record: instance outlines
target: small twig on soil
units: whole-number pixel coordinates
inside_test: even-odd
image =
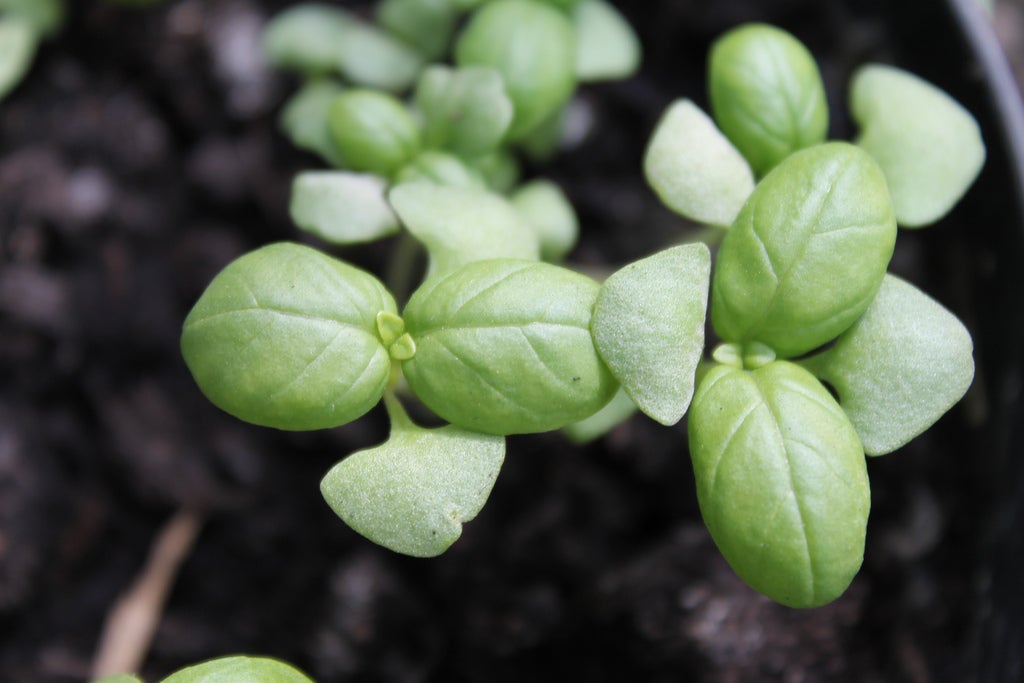
[[[175,580],[181,565],[189,555],[202,524],[202,516],[195,511],[181,510],[174,515],[161,530],[152,547],[146,563],[130,588],[122,594],[108,614],[93,664],[93,680],[116,674],[136,672],[141,668],[163,611],[165,601]]]

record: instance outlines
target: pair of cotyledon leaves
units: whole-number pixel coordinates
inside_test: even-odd
[[[283,243],[261,248],[230,263],[212,282],[184,322],[182,352],[200,388],[218,406],[243,420],[284,429],[317,429],[344,424],[364,414],[384,396],[394,362],[399,362],[413,394],[453,426],[430,430],[412,424],[392,399],[393,433],[386,444],[343,459],[324,479],[322,490],[334,510],[354,528],[379,543],[408,554],[430,556],[444,551],[485,501],[504,456],[504,434],[552,430],[592,415],[611,399],[620,384],[641,409],[666,425],[680,420],[692,398],[694,374],[701,355],[711,255],[703,244],[675,247],[623,268],[601,284],[568,269],[528,259],[496,258],[451,264],[414,292],[399,319],[393,298],[375,277],[305,246]]]
[[[182,669],[161,680],[161,683],[313,683],[311,678],[289,664],[272,658],[235,655],[211,660]],[[141,683],[141,679],[131,674],[119,674],[100,679],[94,683]]]

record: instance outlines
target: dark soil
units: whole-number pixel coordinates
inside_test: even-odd
[[[597,443],[574,449],[557,434],[510,438],[506,465],[486,508],[447,554],[435,560],[406,559],[376,547],[347,529],[319,498],[318,480],[337,459],[384,439],[385,421],[378,411],[343,429],[293,435],[243,424],[212,408],[194,386],[176,348],[182,318],[210,278],[235,255],[277,239],[303,240],[286,215],[290,177],[317,162],[292,149],[276,129],[276,110],[295,83],[262,67],[257,52],[261,24],[285,3],[268,0],[181,0],[147,11],[118,10],[99,0],[74,1],[65,31],[43,49],[28,79],[0,107],[0,682],[85,681],[107,611],[136,576],[160,527],[179,508],[202,510],[208,520],[171,596],[143,672],[150,681],[188,663],[230,653],[268,654],[291,660],[320,681],[963,681],[982,671],[1001,681],[998,647],[1020,627],[1010,615],[993,647],[990,624],[1021,592],[994,595],[1010,566],[991,548],[1009,524],[999,501],[1015,484],[1002,478],[1008,461],[1020,368],[1020,268],[1007,263],[1023,251],[1008,163],[977,69],[937,3],[776,0],[621,2],[647,43],[644,72],[626,83],[588,87],[581,93],[596,122],[591,135],[548,170],[577,201],[585,234],[572,260],[597,267],[639,257],[688,233],[682,220],[662,209],[637,176],[644,142],[663,106],[682,93],[704,104],[704,56],[711,37],[739,21],[769,20],[792,30],[822,58],[838,138],[851,135],[842,103],[852,67],[867,60],[897,63],[941,84],[980,115],[991,150],[989,165],[964,205],[930,231],[903,233],[893,268],[944,301],[975,330],[979,378],[967,399],[939,424],[900,452],[872,462],[873,508],[864,568],[846,595],[825,608],[799,611],[778,606],[743,586],[720,557],[699,518],[683,425],[669,430],[637,417]],[[386,245],[346,250],[342,256],[379,270]]]

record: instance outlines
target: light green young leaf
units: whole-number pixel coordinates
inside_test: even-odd
[[[717,546],[737,574],[752,587],[779,602],[792,607],[814,607],[833,601],[848,587],[862,562],[870,498],[865,459],[856,433],[836,401],[812,375],[793,364],[781,360],[753,371],[718,365],[704,377],[694,397],[688,422],[690,447],[702,515]]]
[[[519,163],[515,157],[506,150],[498,149],[491,153],[470,162],[471,167],[479,172],[493,191],[500,194],[506,194],[514,189],[519,181],[521,174]]]
[[[590,416],[582,420],[568,425],[562,430],[571,441],[577,444],[584,444],[601,437],[636,414],[638,410],[637,406],[621,386],[620,386],[608,404]]]
[[[448,273],[462,265],[475,261],[502,257],[534,260],[539,258],[539,241],[533,229],[508,201],[493,192],[465,187],[450,187],[421,182],[396,186],[389,192],[389,202],[407,229],[426,246],[430,256],[429,275]]]
[[[271,658],[243,656],[230,656],[212,660],[180,670],[164,679],[161,683],[314,683],[311,679],[293,666]]]
[[[400,224],[385,198],[386,182],[377,176],[339,171],[309,171],[297,174],[293,180],[290,205],[290,216],[297,226],[335,244],[350,244],[375,240],[397,232]]]
[[[876,162],[859,147],[836,141],[797,152],[786,159],[759,183],[724,239],[718,255],[712,290],[712,321],[720,337],[726,342],[762,342],[783,358],[800,355],[829,341],[852,324],[869,305],[881,284],[895,244],[896,225],[885,179]]]
[[[304,430],[334,427],[356,419],[379,402],[392,369],[389,356],[377,334],[376,318],[379,312],[398,313],[393,298],[374,276],[307,247],[290,243],[277,243],[253,251],[233,261],[212,281],[185,320],[181,342],[183,356],[200,389],[216,406],[245,421],[286,430]]]
[[[420,182],[425,182],[441,185],[486,190],[487,186],[486,182],[479,172],[463,163],[458,157],[436,150],[428,149],[419,154],[394,175],[393,185]]]
[[[23,21],[34,35],[40,38],[49,38],[55,35],[60,29],[64,21],[65,9],[63,0],[0,0],[0,18]]]
[[[350,168],[357,171],[365,171],[388,177],[412,159],[419,152],[421,143],[419,126],[411,113],[401,101],[388,94],[374,90],[360,88],[347,90],[334,99],[328,111],[328,124],[334,144]]]
[[[402,92],[412,86],[424,65],[423,57],[413,49],[374,26],[359,22],[348,30],[338,45],[338,63],[341,74],[357,86],[394,92]]]
[[[472,520],[485,504],[504,460],[505,442],[503,437],[470,432],[451,425],[436,429],[424,429],[406,419],[393,421],[391,435],[383,445],[352,454],[334,466],[321,481],[321,492],[333,511],[354,530],[374,542],[396,552],[418,557],[433,557],[441,554],[460,537],[463,523]]]
[[[416,357],[403,363],[403,370],[413,392],[436,413],[453,424],[479,432],[497,434],[540,432],[556,429],[593,414],[610,400],[618,386],[595,349],[589,325],[599,286],[595,281],[569,270],[540,262],[506,259],[473,262],[451,273],[427,281],[411,298],[404,314],[407,329],[417,344]]]
[[[29,69],[36,52],[38,41],[37,35],[25,21],[18,19],[12,19],[0,18],[0,100],[4,97],[20,83]]]
[[[571,16],[576,33],[576,76],[581,81],[594,81],[623,79],[631,76],[639,69],[641,52],[639,40],[629,23],[614,6],[604,0],[585,0],[575,3]]]
[[[719,130],[711,119],[690,100],[682,99],[673,103],[664,113],[651,138],[644,157],[644,172],[648,183],[667,207],[680,214],[697,222],[722,226],[731,225],[754,188],[754,176],[746,160]]]
[[[428,61],[438,60],[444,56],[454,32],[458,11],[449,0],[382,0],[377,7],[377,20],[382,27],[396,37],[415,49]]]
[[[801,42],[784,30],[764,24],[746,24],[724,34],[713,45],[709,61],[709,88],[713,115],[721,129],[743,154],[758,175],[763,175],[792,152],[823,142],[828,131],[828,112],[823,83],[815,59]]]
[[[887,178],[898,222],[905,227],[921,227],[939,220],[957,203],[974,181],[984,163],[986,153],[977,122],[969,112],[942,90],[910,73],[893,67],[873,64],[860,67],[851,82],[850,97],[851,114],[862,129],[857,143],[878,161]]]
[[[501,73],[509,96],[516,111],[507,139],[516,140],[528,133],[568,101],[576,85],[575,31],[567,16],[557,9],[535,0],[495,0],[486,4],[475,12],[456,43],[456,62],[460,67],[471,66],[493,67]]]
[[[268,62],[279,69],[296,71],[308,76],[323,75],[339,71],[339,45],[345,38],[347,33],[360,22],[355,16],[339,7],[320,3],[300,3],[292,6],[275,15],[267,25],[263,38],[263,50]]]
[[[973,346],[970,334],[954,315],[918,289],[895,276],[887,275],[876,298],[862,316],[825,351],[804,361],[802,365],[835,388],[841,405],[851,420],[868,455],[880,455],[894,451],[928,429],[966,393],[974,376]]]
[[[693,394],[695,373],[704,349],[704,325],[711,266],[709,249],[703,243],[670,248],[626,266],[610,276],[602,286],[594,310],[591,328],[596,348],[612,373],[639,408],[651,418],[665,425],[674,425],[685,414]]]
[[[513,119],[514,107],[505,90],[503,78],[497,70],[485,67],[466,67],[455,69],[443,66],[432,66],[423,71],[417,85],[414,101],[424,119],[424,141],[427,146],[449,149],[455,153],[470,158],[480,156],[494,150],[501,142]]]
[[[557,185],[548,180],[538,179],[521,186],[510,198],[511,203],[534,229],[537,234],[540,245],[540,257],[547,261],[558,262],[575,246],[579,232],[577,215],[571,204]]]
[[[328,114],[332,103],[345,89],[341,84],[331,80],[322,80],[318,79],[307,83],[291,97],[282,109],[280,119],[280,128],[296,147],[317,154],[329,164],[342,169],[346,164],[332,138],[328,122]]]

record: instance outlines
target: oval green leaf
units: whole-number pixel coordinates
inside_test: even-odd
[[[333,141],[328,124],[328,115],[331,104],[344,90],[343,86],[334,80],[311,80],[292,96],[281,110],[280,121],[280,128],[296,147],[317,154],[330,165],[339,168],[345,166],[344,159]]]
[[[339,43],[343,41],[348,31],[358,24],[359,20],[350,13],[338,7],[319,3],[301,3],[285,9],[273,17],[264,30],[263,49],[269,63],[280,69],[296,71],[309,76],[322,75],[339,71]]]
[[[609,277],[602,286],[595,306],[591,327],[596,348],[616,379],[640,409],[651,418],[665,425],[676,424],[686,412],[693,394],[695,373],[704,349],[704,329],[710,268],[710,252],[704,244],[691,244],[671,248],[626,266]]]
[[[477,10],[457,41],[455,56],[459,67],[474,66],[493,67],[502,75],[508,95],[515,106],[514,118],[508,137],[515,141],[524,136],[558,110],[568,101],[576,85],[576,53],[574,29],[567,16],[557,9],[534,0],[493,0]]]
[[[427,281],[411,298],[403,316],[417,347],[416,356],[402,365],[411,389],[427,406],[448,421],[470,430],[493,434],[540,432],[555,429],[593,414],[610,400],[618,385],[596,351],[590,331],[591,316],[600,285],[573,271],[540,262],[505,259],[474,262],[453,272]]]
[[[419,154],[395,174],[393,181],[394,185],[409,183],[423,182],[447,186],[471,188],[486,190],[487,184],[479,172],[463,163],[460,158],[437,150],[428,149]]]
[[[293,180],[290,204],[290,216],[297,226],[335,244],[350,244],[375,240],[396,233],[400,224],[385,198],[386,183],[378,176],[337,171],[309,171],[297,174]]]
[[[411,160],[419,151],[421,142],[418,124],[403,103],[391,95],[373,90],[363,89],[350,89],[337,96],[329,107],[328,122],[332,137],[347,166],[356,171],[366,171],[387,177]]]
[[[763,175],[791,153],[824,141],[828,131],[828,109],[822,80],[815,59],[801,42],[784,30],[764,24],[747,24],[727,32],[713,44],[709,60],[709,88],[713,115],[721,129],[743,154],[758,175]]]
[[[963,397],[974,378],[973,344],[969,332],[953,314],[915,287],[894,276],[887,275],[875,299],[863,315],[825,351],[804,361],[803,366],[835,387],[841,405],[851,420],[868,455],[880,455],[894,451],[925,431]]]
[[[504,257],[526,259],[539,259],[539,241],[533,228],[504,198],[490,191],[474,188],[441,186],[430,183],[416,182],[395,186],[389,193],[390,204],[410,232],[426,246],[430,256],[429,275],[436,275],[449,272],[463,265],[480,260]]]
[[[986,153],[977,122],[969,112],[942,90],[912,74],[893,67],[873,64],[859,68],[851,83],[850,102],[852,115],[862,129],[858,143],[878,161],[887,178],[898,222],[905,227],[919,227],[935,222],[951,210],[972,184],[983,166]]]
[[[339,426],[360,417],[379,401],[392,369],[388,354],[377,335],[376,316],[380,311],[398,313],[393,298],[372,275],[304,246],[280,242],[249,253],[230,263],[209,285],[184,322],[181,345],[185,361],[203,393],[218,407],[245,421],[286,430],[306,430]]]
[[[723,226],[731,225],[754,188],[754,176],[746,160],[719,130],[708,116],[689,100],[683,99],[675,101],[664,113],[651,138],[644,156],[644,172],[648,183],[666,206],[677,213],[700,223]]]
[[[424,141],[427,146],[450,149],[454,153],[471,158],[485,154],[495,149],[501,142],[513,119],[514,107],[506,92],[503,78],[497,70],[485,67],[466,67],[455,69],[443,66],[431,66],[423,71],[417,85],[414,101],[424,120]]]
[[[272,658],[243,656],[230,656],[212,660],[183,669],[162,680],[163,683],[313,683],[312,679],[290,665]]]
[[[885,179],[877,164],[862,149],[846,143],[828,143],[792,154],[759,183],[724,239],[717,258],[712,295],[712,321],[720,337],[727,342],[762,342],[783,358],[800,355],[831,340],[855,321],[871,302],[881,284],[895,244],[896,225]]]
[[[421,54],[427,60],[436,60],[443,57],[454,31],[458,13],[448,0],[381,0],[377,7],[376,14],[379,25]]]
[[[333,511],[354,530],[374,542],[396,552],[418,557],[433,557],[441,554],[461,536],[463,523],[473,519],[486,502],[504,460],[505,442],[503,437],[476,433],[450,426],[434,429],[425,429],[409,423],[395,425],[388,440],[382,445],[352,454],[334,466],[321,481],[321,492]]]
[[[811,374],[791,363],[779,361],[753,371],[718,365],[704,377],[694,397],[688,422],[690,447],[702,515],[717,546],[737,574],[754,589],[790,607],[815,607],[831,602],[845,591],[862,563],[870,496],[865,460],[856,432],[832,397]]]
[[[578,220],[575,211],[563,192],[555,183],[541,178],[525,184],[516,190],[510,198],[512,204],[535,230],[540,244],[540,255],[545,261],[560,262],[575,245],[579,234]]]
[[[29,24],[20,19],[12,19],[2,18],[0,22],[0,100],[4,97],[20,83],[29,69],[36,52],[38,44],[38,37]]]
[[[23,22],[33,35],[43,38],[53,37],[60,29],[65,19],[65,5],[63,0],[0,0],[0,16],[7,19]]]
[[[633,75],[640,66],[641,51],[639,39],[628,22],[614,6],[603,0],[582,0],[571,7],[571,16],[576,33],[576,76],[581,81],[594,81],[624,79]]]

